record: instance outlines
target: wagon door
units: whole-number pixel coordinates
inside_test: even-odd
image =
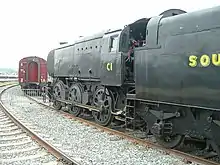
[[[38,64],[37,63],[32,61],[32,63],[31,61],[28,65],[28,75],[27,78],[28,76],[28,81],[31,82],[38,82]]]

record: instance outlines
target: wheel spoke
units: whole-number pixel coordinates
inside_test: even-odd
[[[104,92],[104,87],[99,87],[95,92],[93,99],[93,103],[96,107],[100,109],[100,112],[92,112],[95,119],[97,123],[99,123],[101,125],[106,126],[110,124],[112,120],[113,116],[111,113],[112,103],[112,99],[113,99],[110,94],[109,96],[109,91],[106,88],[106,93],[104,97],[104,100],[102,100]],[[108,96],[106,96],[107,94]]]
[[[81,103],[82,101],[82,93],[79,85],[77,84],[73,84],[70,88],[68,98],[69,101]],[[81,112],[82,108],[81,108],[74,106],[69,106],[69,112],[74,115],[76,116],[80,116],[79,115]]]
[[[106,105],[105,108],[108,109],[110,108],[110,105]]]
[[[64,93],[65,91],[64,86],[63,88],[63,83],[62,81],[58,81],[55,85],[53,89],[53,95],[55,98],[53,105],[55,109],[60,110],[62,107],[60,102],[55,99],[61,99],[65,97]]]

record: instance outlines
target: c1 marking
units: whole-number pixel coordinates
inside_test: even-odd
[[[107,63],[106,67],[107,71],[112,71],[112,63]]]

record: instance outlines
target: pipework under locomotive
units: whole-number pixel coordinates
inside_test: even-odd
[[[208,57],[203,54],[216,54],[220,53],[218,47],[220,30],[220,7],[207,9],[189,13],[181,10],[175,9],[168,10],[155,17],[141,19],[118,30],[101,32],[92,36],[82,38],[71,45],[66,45],[53,50],[48,54],[47,65],[49,75],[53,77],[53,82],[51,86],[53,89],[53,97],[54,107],[59,110],[66,105],[70,113],[79,116],[85,113],[92,115],[97,123],[104,126],[110,125],[112,123],[121,124],[128,128],[145,130],[148,133],[152,133],[156,138],[159,143],[166,147],[173,148],[179,146],[186,136],[206,140],[208,146],[212,146],[219,155],[220,136],[219,113],[220,108],[219,99],[216,92],[219,88],[220,79],[218,75],[218,65],[211,66],[207,64]],[[198,63],[194,68],[189,65],[190,59],[195,61],[200,58],[201,67]]]

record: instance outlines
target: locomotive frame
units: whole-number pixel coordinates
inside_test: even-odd
[[[180,63],[179,60],[191,59],[210,52],[214,54],[219,52],[218,45],[205,43],[197,39],[207,37],[213,41],[218,41],[217,37],[220,33],[220,18],[214,15],[220,14],[219,7],[188,13],[184,11],[176,9],[167,10],[159,15],[151,18],[144,18],[126,26],[122,29],[114,31],[108,31],[89,37],[81,39],[73,44],[52,50],[48,56],[48,70],[50,75],[54,78],[53,84],[52,82],[54,107],[58,110],[67,105],[70,113],[78,116],[85,111],[92,114],[96,122],[104,126],[108,125],[112,122],[122,122],[126,128],[139,129],[143,129],[148,133],[153,133],[159,143],[168,148],[174,148],[180,145],[183,141],[185,136],[201,139],[207,141],[207,149],[213,148],[220,157],[220,115],[219,113],[220,107],[218,103],[217,94],[212,90],[217,89],[217,82],[220,82],[219,78],[212,78],[212,82],[204,80],[199,81],[195,78],[191,80],[186,76],[203,76],[200,69],[191,70],[190,66],[185,63]],[[141,40],[142,44],[137,49],[134,44],[130,50],[129,43],[132,38],[135,40]],[[196,87],[186,92],[183,90],[189,90],[194,81],[199,85],[204,87],[198,91]],[[180,75],[176,75],[174,82],[171,78],[177,73],[178,68],[177,64],[181,64],[182,71]],[[217,71],[216,67],[203,72],[207,74],[215,75]],[[209,67],[204,55],[203,66]],[[214,59],[214,64],[218,64],[218,60]],[[165,65],[159,60],[165,60]],[[187,77],[184,81],[181,75]],[[164,77],[162,70],[168,77]],[[205,19],[209,23],[203,23]],[[189,44],[188,39],[192,40]],[[146,45],[143,44],[145,39]],[[201,44],[203,47],[201,51]]]

